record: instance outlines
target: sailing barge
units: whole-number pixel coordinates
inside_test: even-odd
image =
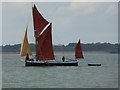
[[[29,55],[32,55],[28,41],[27,34],[27,28],[28,30],[27,26],[24,34],[24,36],[23,41],[21,47],[21,53],[20,51],[21,56],[26,56],[25,62],[25,66],[78,66],[78,61],[76,60],[69,60],[61,61],[63,60],[59,61],[55,60],[54,51],[53,53],[52,37],[52,23],[49,22],[40,14],[35,5],[32,8],[33,19],[34,27],[35,38],[36,46],[36,54],[35,58],[29,58]],[[76,55],[75,53],[76,58],[83,58],[82,52],[80,44],[80,40],[76,46],[75,51],[76,49]]]

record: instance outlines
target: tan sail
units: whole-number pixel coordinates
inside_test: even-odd
[[[31,50],[30,52],[30,47],[28,42],[27,33],[27,26],[26,29],[24,33],[24,35],[23,42],[22,42],[20,55],[22,56],[26,56],[26,54],[32,55]]]

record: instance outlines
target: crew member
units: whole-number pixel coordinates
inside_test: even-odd
[[[65,60],[65,57],[63,55],[62,59],[64,63]]]
[[[29,54],[27,52],[25,61],[29,60]]]

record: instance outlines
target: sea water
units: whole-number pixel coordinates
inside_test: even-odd
[[[2,54],[2,87],[5,88],[118,88],[118,56],[117,54],[101,53],[92,53],[90,52],[86,53],[85,51],[84,55],[84,59],[82,59],[78,60],[79,64],[79,66],[57,66],[39,67],[26,67],[24,66],[24,62],[21,62],[20,58],[21,59],[19,54]],[[60,61],[63,55],[68,58],[74,59],[74,52],[68,52],[60,53],[62,52],[57,52],[55,53],[56,59],[57,57]],[[88,66],[88,63],[100,63],[103,65],[101,66]]]

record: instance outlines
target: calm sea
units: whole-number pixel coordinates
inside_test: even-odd
[[[3,54],[2,57],[2,87],[5,88],[117,88],[118,86],[118,55],[116,54],[101,53],[97,53],[93,52],[94,53],[89,52],[85,52],[84,55],[84,59],[79,60],[79,66],[60,66],[42,67],[26,67],[24,66],[24,62],[21,62],[21,58],[20,58],[19,54]],[[64,54],[67,57],[73,59],[74,57],[74,53],[72,52],[64,52]],[[90,66],[86,65],[89,63],[100,63],[103,65],[101,66]],[[60,59],[63,54],[63,53],[59,52],[60,53],[56,52],[56,57]]]

